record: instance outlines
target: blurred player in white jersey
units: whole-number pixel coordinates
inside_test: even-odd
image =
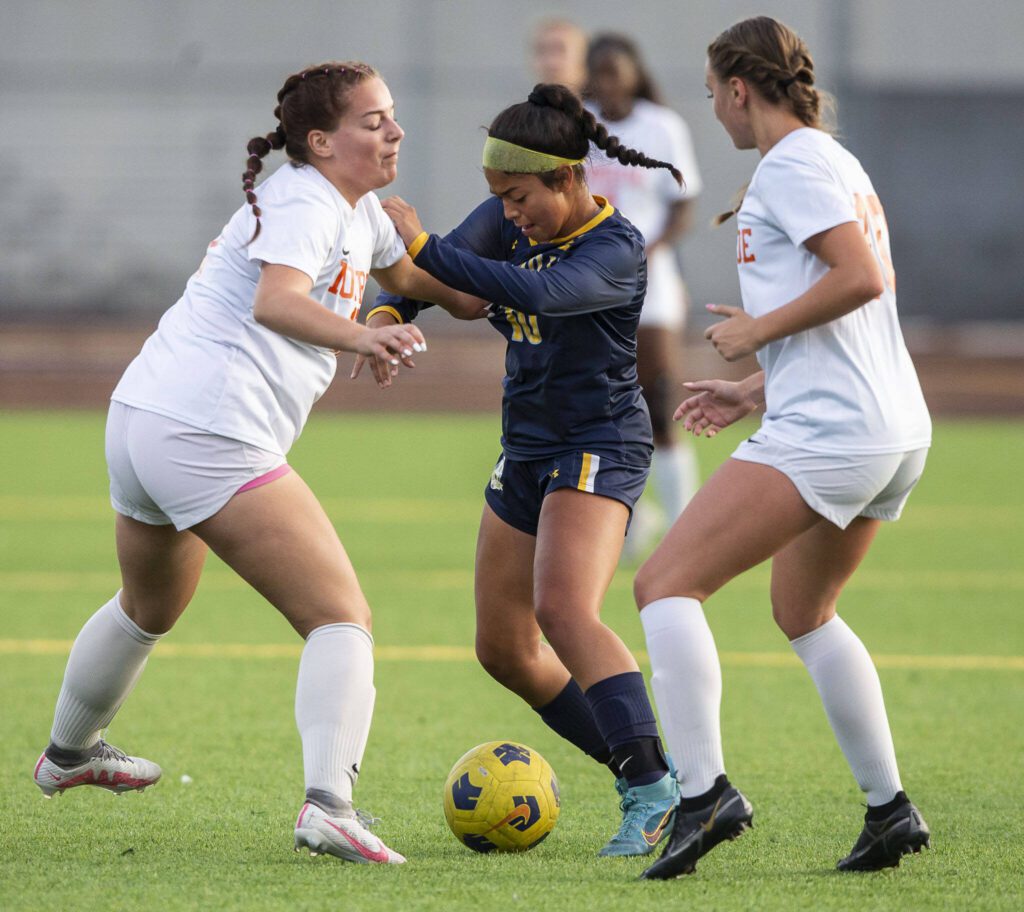
[[[641,232],[647,241],[648,287],[638,333],[638,371],[654,429],[655,452],[652,470],[653,484],[645,499],[655,496],[669,525],[675,520],[699,486],[699,472],[693,444],[677,436],[670,417],[677,400],[676,372],[687,308],[687,291],[679,268],[678,245],[693,223],[693,200],[701,191],[701,181],[688,126],[678,114],[660,103],[656,89],[634,42],[624,35],[603,34],[592,40],[588,53],[588,107],[625,146],[651,150],[651,156],[676,163],[685,178],[683,189],[665,173],[618,167],[617,162],[597,153],[592,157],[589,178],[593,191],[609,199]],[[657,531],[656,518],[642,499],[627,541],[627,554],[637,558]]]
[[[822,95],[815,87],[814,63],[804,42],[787,27],[765,16],[742,21],[721,34],[709,47],[706,80],[715,115],[738,149],[757,149],[761,157],[738,211],[737,257],[743,308],[709,304],[709,310],[725,318],[705,334],[728,362],[756,352],[762,370],[739,382],[705,381],[688,384],[694,394],[675,411],[691,433],[712,435],[764,405],[762,425],[704,485],[637,576],[635,590],[652,665],[652,685],[668,745],[678,766],[682,799],[666,851],[643,875],[657,880],[692,872],[699,858],[724,839],[737,837],[752,821],[752,806],[726,778],[719,724],[722,673],[702,603],[727,582],[766,559],[772,558],[771,600],[775,620],[808,670],[819,692],[833,732],[868,805],[864,827],[851,852],[837,864],[841,871],[865,871],[898,865],[902,856],[930,845],[929,829],[902,787],[878,675],[865,646],[836,613],[837,597],[866,554],[883,520],[896,520],[923,470],[931,438],[930,416],[900,330],[885,215],[870,180],[857,160],[821,127]]]
[[[371,67],[352,62],[324,64],[289,76],[278,94],[275,131],[250,140],[243,186],[247,202],[230,219],[176,304],[168,310],[115,389],[107,422],[106,451],[123,588],[88,621],[73,644],[56,708],[50,743],[35,765],[34,780],[47,797],[84,784],[119,792],[144,789],[161,778],[159,765],[115,749],[100,737],[136,683],[156,642],[171,629],[195,593],[208,547],[275,606],[305,641],[299,668],[295,710],[303,751],[306,794],[294,831],[295,846],[361,863],[401,863],[405,859],[368,831],[352,806],[352,793],[369,730],[375,696],[370,610],[345,550],[317,499],[285,460],[313,405],[334,378],[337,350],[371,356],[381,386],[425,344],[414,325],[368,329],[355,322],[369,273],[388,289],[455,307],[483,303],[451,291],[413,265],[373,191],[395,180],[401,131],[389,90]],[[283,147],[291,161],[255,188],[264,155]]]
[[[565,85],[578,95],[582,94],[587,78],[586,58],[587,50],[587,38],[585,32],[576,24],[569,20],[558,18],[548,18],[538,23],[532,33],[531,56],[533,68],[540,83]]]

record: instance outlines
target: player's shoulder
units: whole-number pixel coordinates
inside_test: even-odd
[[[597,221],[574,240],[577,246],[601,247],[604,254],[614,251],[620,256],[637,258],[643,255],[645,241],[640,231],[624,214],[602,198],[597,198],[604,204]]]
[[[287,162],[281,166],[265,181],[256,190],[261,206],[273,204],[282,205],[293,203],[338,214],[348,207],[341,195],[318,170],[310,165]]]
[[[830,134],[816,128],[804,127],[789,133],[775,144],[763,157],[755,170],[751,183],[755,184],[764,179],[776,180],[788,173],[815,171],[833,173],[842,164],[853,157]]]

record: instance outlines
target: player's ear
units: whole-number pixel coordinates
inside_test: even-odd
[[[553,189],[562,193],[568,193],[576,186],[575,174],[572,168],[567,165],[560,165],[555,171]]]
[[[734,76],[729,79],[729,88],[733,99],[741,106],[746,102],[749,92],[748,87],[743,79]]]
[[[329,157],[332,151],[330,135],[321,130],[311,130],[307,136],[307,146],[312,154],[318,157]]]

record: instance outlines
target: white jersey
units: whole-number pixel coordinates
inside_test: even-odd
[[[738,215],[737,261],[744,309],[755,318],[780,307],[803,294],[826,274],[829,268],[803,245],[817,233],[847,222],[860,222],[886,279],[884,294],[841,318],[765,345],[756,357],[765,371],[766,410],[762,430],[783,443],[820,453],[894,453],[930,446],[931,424],[917,376],[905,345],[896,312],[895,283],[884,214],[870,180],[857,159],[825,132],[805,127],[785,136],[765,154],[754,173]]]
[[[249,244],[256,224],[249,205],[241,206],[211,245],[198,271],[189,280],[182,298],[163,315],[157,329],[125,372],[111,399],[172,418],[191,426],[285,455],[300,433],[312,407],[334,378],[336,355],[328,349],[290,339],[257,323],[252,313],[262,263],[290,266],[308,275],[314,284],[309,295],[330,311],[356,320],[370,269],[390,267],[404,255],[406,249],[374,193],[365,194],[353,208],[321,173],[309,165],[294,166],[290,163],[281,167],[256,189],[262,214],[260,236]]]
[[[671,109],[639,98],[629,115],[621,120],[603,123],[610,134],[617,136],[623,145],[643,152],[648,158],[671,163],[681,171],[685,184],[681,189],[668,170],[624,166],[598,149],[592,148],[588,179],[592,192],[606,198],[632,223],[638,228],[648,243],[658,240],[665,231],[671,206],[682,199],[692,199],[699,195],[702,185],[690,132],[684,120]],[[681,325],[684,314],[685,290],[679,272],[676,251],[667,247],[658,247],[648,259],[648,286],[640,325]],[[600,112],[595,106],[587,107],[600,121]]]

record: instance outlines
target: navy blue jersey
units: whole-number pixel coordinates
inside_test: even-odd
[[[636,333],[646,288],[644,240],[638,231],[603,199],[601,213],[567,237],[536,243],[504,216],[501,200],[493,197],[480,205],[444,239],[435,235],[413,245],[414,263],[447,285],[493,302],[488,320],[507,340],[502,424],[504,452],[514,459],[532,460],[576,450],[603,453],[624,464],[648,465],[653,445],[651,422],[638,385],[636,366]],[[419,313],[423,303],[381,294],[374,309],[386,307],[407,322]]]

